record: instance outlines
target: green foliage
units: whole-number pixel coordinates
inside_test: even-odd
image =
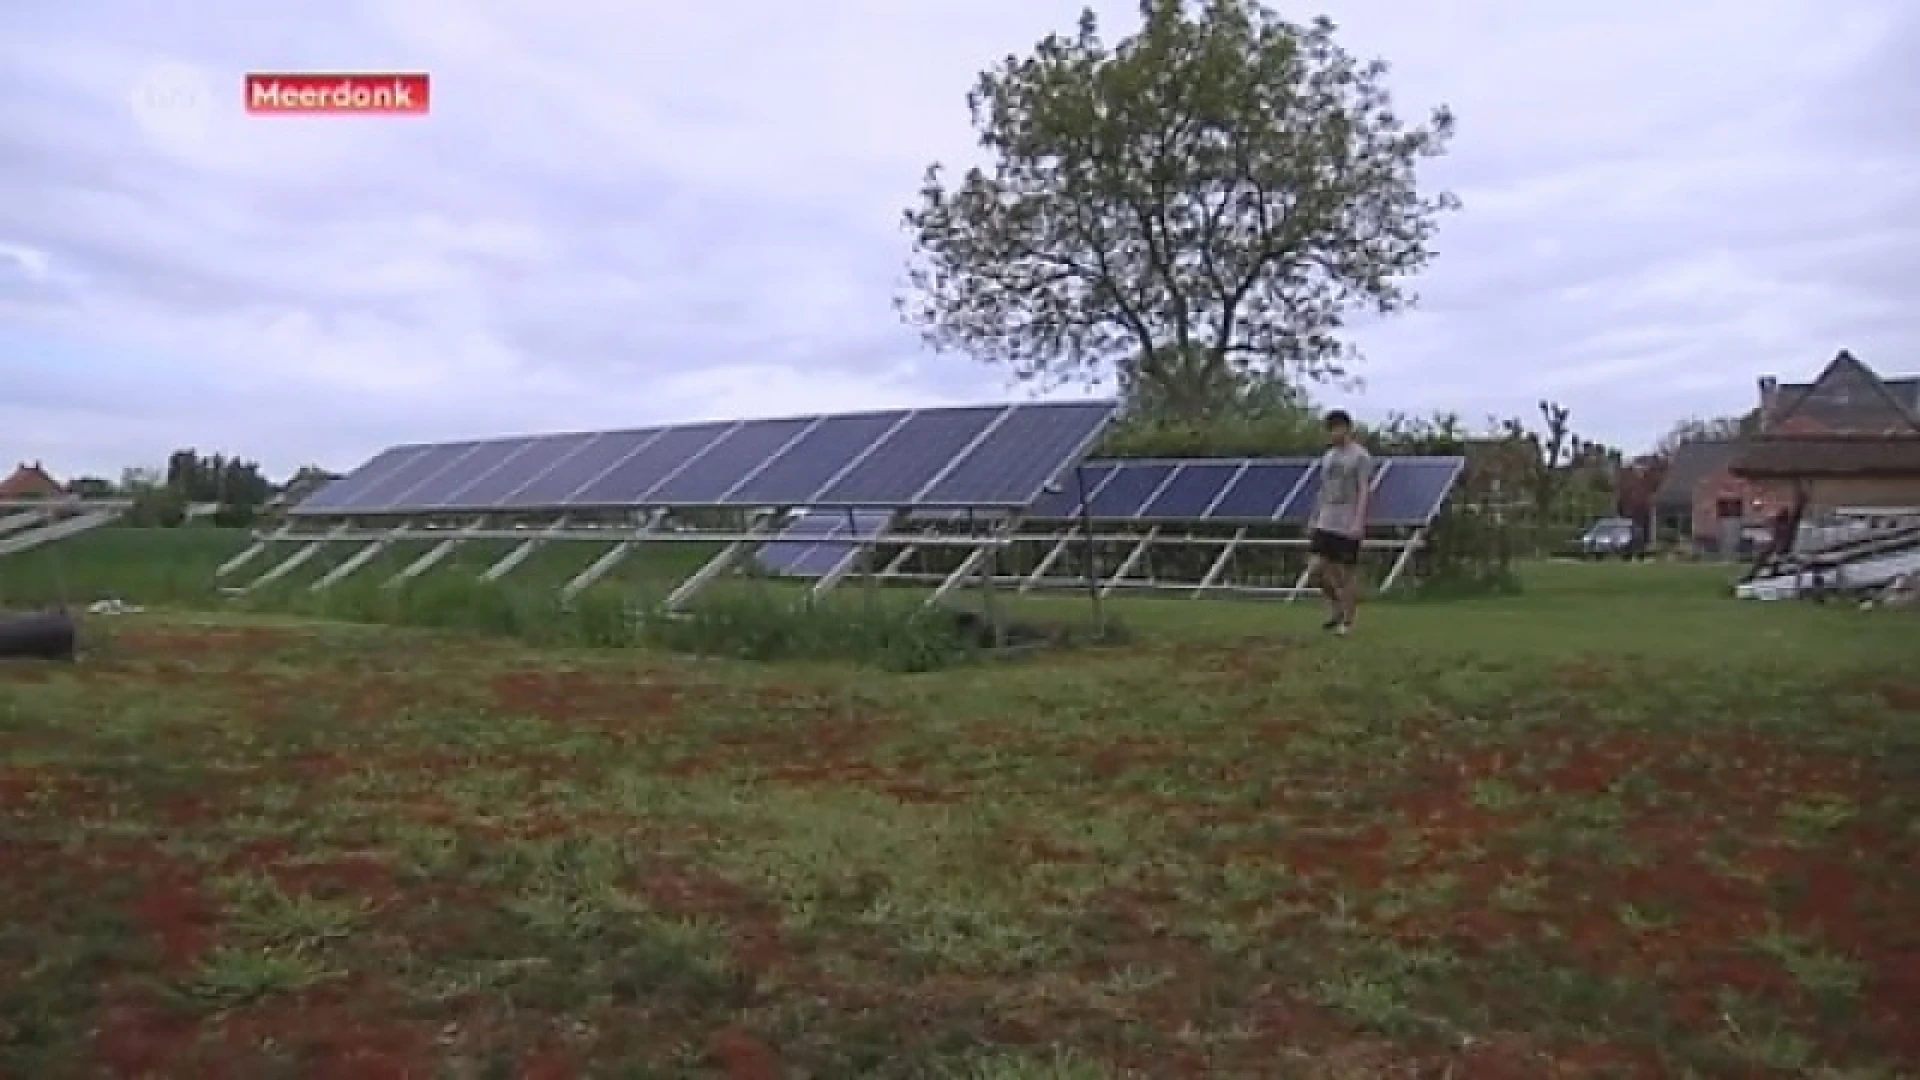
[[[272,493],[272,485],[262,474],[258,463],[218,453],[204,456],[191,449],[180,449],[169,456],[164,479],[164,486],[175,492],[187,503],[215,503],[237,507],[257,507],[265,503]]]
[[[1421,599],[1453,599],[1500,595],[1513,595],[1522,591],[1521,579],[1514,569],[1517,532],[1510,520],[1471,506],[1453,505],[1443,512],[1429,532],[1427,547],[1419,553],[1414,594]]]
[[[1119,458],[1162,457],[1225,457],[1306,455],[1320,452],[1326,445],[1325,429],[1318,411],[1306,406],[1205,422],[1130,418],[1111,429],[1096,452],[1096,456]]]
[[[116,493],[113,484],[105,479],[93,476],[83,476],[71,480],[67,486],[68,493],[78,497],[89,499],[99,499],[110,498]]]
[[[162,486],[141,488],[132,492],[132,505],[122,520],[131,528],[172,528],[180,526],[185,520],[188,502],[180,491],[171,487]]]
[[[262,612],[287,612],[345,621],[469,632],[520,639],[538,645],[595,648],[650,646],[687,653],[759,661],[839,661],[861,663],[893,671],[930,671],[959,663],[970,650],[949,623],[924,611],[916,601],[884,596],[797,603],[793,593],[752,590],[723,591],[683,615],[634,606],[617,593],[589,591],[567,604],[552,593],[455,575],[431,575],[388,590],[374,581],[347,583],[316,593],[296,584],[248,595],[243,606]]]
[[[683,616],[648,618],[645,633],[651,644],[696,654],[762,661],[858,661],[898,673],[938,670],[963,661],[974,648],[960,636],[951,620],[920,605],[917,597],[839,597],[797,604],[789,596],[748,590],[716,597]]]
[[[1416,166],[1445,152],[1453,121],[1445,109],[1412,126],[1397,116],[1384,85],[1385,63],[1358,61],[1335,42],[1332,23],[1290,24],[1253,0],[1221,0],[1196,7],[1177,0],[1145,0],[1143,28],[1114,45],[1107,45],[1090,10],[1072,36],[1050,35],[1031,53],[984,73],[968,99],[980,142],[996,158],[990,170],[972,169],[950,187],[934,165],[907,220],[917,252],[901,312],[939,348],[958,348],[1034,381],[1114,377],[1125,387],[1150,387],[1164,416],[1192,420],[1214,414],[1224,385],[1338,377],[1352,356],[1338,335],[1353,309],[1394,312],[1411,301],[1403,281],[1429,263],[1437,218],[1458,201],[1418,191]]]
[[[252,526],[260,517],[259,507],[254,505],[227,503],[219,506],[212,516],[211,522],[214,526],[222,528],[246,528]]]
[[[210,585],[216,566],[245,547],[246,535],[224,530],[193,530],[152,527],[109,527],[0,559],[0,606],[32,607],[62,603],[82,604],[110,597],[145,605],[211,603],[217,598]]]

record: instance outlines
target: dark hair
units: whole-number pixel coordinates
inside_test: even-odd
[[[1346,410],[1336,409],[1330,411],[1325,415],[1324,424],[1327,429],[1343,428],[1350,428],[1354,425],[1350,415]]]

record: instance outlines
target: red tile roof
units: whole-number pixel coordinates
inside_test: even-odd
[[[14,499],[51,497],[63,494],[63,487],[37,462],[30,464],[22,463],[4,481],[0,481],[0,498]]]

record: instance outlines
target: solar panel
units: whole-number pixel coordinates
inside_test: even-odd
[[[660,436],[664,429],[641,429],[600,433],[589,437],[588,441],[553,467],[494,504],[495,509],[549,509],[563,505],[571,496]]]
[[[661,505],[710,505],[719,503],[726,494],[757,469],[777,456],[818,421],[813,418],[790,418],[747,422],[731,430],[679,473],[663,483],[650,494],[650,500]]]
[[[1011,411],[1007,406],[924,411],[913,414],[874,451],[810,501],[816,505],[881,505],[897,502],[902,492],[916,495],[954,466],[991,428]]]
[[[1135,518],[1177,468],[1176,464],[1157,462],[1128,462],[1120,465],[1115,475],[1095,493],[1091,494],[1088,508],[1081,513],[1101,521]]]
[[[537,477],[547,473],[594,441],[597,436],[577,433],[535,438],[524,443],[522,451],[491,472],[475,477],[464,487],[448,496],[447,508],[479,510],[489,508],[527,485]]]
[[[1394,459],[1391,467],[1380,478],[1369,505],[1369,519],[1380,525],[1402,527],[1421,527],[1430,523],[1445,501],[1465,463],[1461,457]]]
[[[440,505],[451,495],[508,458],[526,443],[526,439],[502,439],[468,444],[467,452],[447,462],[434,472],[390,499],[396,505],[410,507],[432,507]]]
[[[1093,495],[1116,471],[1111,463],[1090,463],[1067,471],[1030,507],[1026,517],[1033,520],[1065,520],[1079,517],[1082,494]]]
[[[881,535],[892,517],[887,512],[855,511],[850,514],[829,512],[805,515],[796,520],[779,534],[780,538],[762,545],[756,554],[757,562],[768,572],[788,577],[819,578],[833,573],[854,556],[862,545]]]
[[[1199,520],[1205,517],[1207,512],[1241,470],[1242,463],[1238,461],[1192,462],[1179,465],[1170,478],[1143,508],[1139,516],[1144,520],[1167,521]]]
[[[1292,494],[1276,511],[1275,519],[1283,524],[1304,527],[1311,516],[1318,498],[1322,482],[1320,462],[1318,458],[1301,461],[1305,468],[1303,480]]]
[[[918,497],[917,503],[932,506],[1000,506],[1025,508],[1033,503],[1051,483],[1092,446],[1111,419],[1115,408],[1110,402],[1032,403],[1015,407],[996,426],[991,437],[977,445]]]
[[[357,470],[330,483],[310,496],[300,504],[300,510],[312,512],[327,512],[349,504],[361,492],[384,479],[397,469],[429,448],[415,445],[398,447],[383,451]]]
[[[1236,523],[1271,522],[1300,482],[1309,473],[1310,462],[1304,459],[1267,459],[1250,461],[1226,489],[1207,515],[1205,519]]]
[[[1049,481],[1087,450],[1112,415],[1111,404],[1077,402],[919,410],[728,422],[572,435],[512,438],[393,448],[294,509],[295,514],[545,510],[683,506],[810,506],[962,508],[1012,510],[1026,507]]]
[[[725,495],[722,501],[728,505],[753,506],[779,506],[804,505],[864,452],[876,446],[887,433],[906,419],[906,411],[827,416],[779,455],[742,480],[739,486]]]
[[[647,495],[736,426],[737,422],[711,422],[667,429],[564,499],[560,505],[567,507],[621,507],[645,503]]]
[[[1311,471],[1295,496],[1284,508],[1278,519],[1283,524],[1305,527],[1313,514],[1322,484],[1322,472],[1319,459],[1314,459]],[[1374,458],[1371,486],[1375,497],[1389,476],[1408,460],[1407,458]],[[1370,524],[1392,524],[1379,519],[1370,501],[1369,513]]]
[[[403,494],[449,466],[474,449],[476,444],[466,442],[430,446],[388,475],[355,493],[351,501],[340,508],[352,512],[380,512],[394,504],[394,496]]]

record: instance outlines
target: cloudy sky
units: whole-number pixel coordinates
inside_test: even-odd
[[[963,97],[978,69],[1073,23],[1072,0],[843,0],[652,4],[628,0],[94,0],[0,5],[0,458],[39,457],[63,473],[113,473],[182,445],[241,452],[281,473],[309,460],[344,469],[388,442],[832,409],[994,400],[1018,393],[996,370],[925,351],[890,308],[908,249],[897,220],[927,162],[974,160]],[[1364,416],[1398,410],[1515,413],[1545,394],[1572,403],[1578,428],[1629,447],[1649,442],[1678,417],[1746,408],[1758,373],[1805,378],[1842,346],[1889,374],[1920,370],[1920,4],[1907,0],[1619,0],[1603,5],[1507,0],[1333,0],[1287,13],[1333,15],[1352,49],[1394,63],[1393,87],[1408,111],[1450,103],[1462,124],[1453,155],[1429,174],[1466,202],[1445,228],[1420,312],[1361,330],[1367,386],[1347,400]],[[240,106],[245,71],[426,70],[435,80],[427,118],[246,117]],[[1115,32],[1132,27],[1132,2],[1100,5]]]

